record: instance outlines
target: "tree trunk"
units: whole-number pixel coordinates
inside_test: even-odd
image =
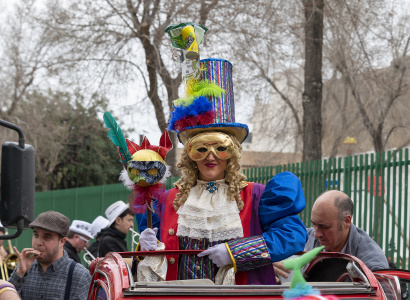
[[[322,131],[321,105],[322,101],[322,54],[323,32],[323,10],[324,4],[323,0],[303,0],[306,21],[305,26],[305,59],[304,92],[302,98],[303,112],[304,110],[303,121],[303,161],[320,160],[322,155],[321,145]]]
[[[176,167],[177,161],[178,163],[177,151],[179,140],[178,142],[177,134],[174,132],[169,132],[172,144],[173,144],[173,148],[168,152],[166,159],[168,165],[171,166],[171,170],[172,176],[181,176],[178,169]]]

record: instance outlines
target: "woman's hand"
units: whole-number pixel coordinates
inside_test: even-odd
[[[156,235],[158,231],[158,228],[150,229],[152,228],[147,228],[142,232],[140,236],[139,241],[141,248],[142,251],[149,251],[156,250],[157,248],[158,239],[157,239]]]
[[[226,247],[225,243],[223,243],[211,247],[204,251],[198,254],[198,257],[208,256],[209,259],[218,267],[222,267],[231,264],[233,264],[231,257],[227,248]]]
[[[40,251],[36,250],[32,248],[24,248],[21,253],[18,251],[16,247],[13,247],[18,257],[19,263],[18,262],[18,267],[16,271],[18,276],[23,277],[25,273],[26,273],[33,263],[36,258],[40,255]]]

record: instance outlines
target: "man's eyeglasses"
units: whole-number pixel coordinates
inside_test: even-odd
[[[78,237],[87,243],[89,243],[89,239],[87,239],[84,237],[80,235],[78,235]]]

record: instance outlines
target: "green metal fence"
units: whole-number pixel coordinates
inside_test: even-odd
[[[303,187],[306,203],[306,209],[299,215],[306,226],[310,227],[311,209],[316,198],[324,191],[334,189],[343,191],[352,198],[355,204],[355,210],[353,218],[353,223],[365,230],[381,247],[385,252],[387,257],[394,261],[398,267],[409,269],[409,225],[408,216],[410,216],[409,200],[408,177],[410,167],[409,154],[409,149],[361,155],[350,157],[326,159],[316,161],[247,169],[243,170],[248,181],[266,184],[275,174],[285,171],[294,172],[300,179]],[[180,178],[172,178],[167,183],[167,189],[172,187],[174,182]]]
[[[402,149],[397,151],[389,151],[381,153],[360,155],[351,157],[327,159],[317,161],[284,165],[275,167],[275,173],[290,171],[296,174],[301,180],[306,200],[306,208],[300,215],[305,225],[309,227],[312,205],[317,196],[326,190],[333,189],[341,190],[351,197],[355,204],[355,210],[353,218],[353,223],[365,230],[381,247],[385,252],[387,257],[394,261],[398,267],[409,270],[409,223],[410,209],[408,204],[409,198],[409,171],[410,167],[409,154],[409,149]]]
[[[369,233],[382,248],[388,256],[401,268],[409,269],[409,222],[407,217],[410,213],[408,202],[409,198],[409,192],[408,188],[410,163],[409,158],[409,149],[395,151],[390,151],[379,154],[368,154],[342,158],[326,159],[319,161],[308,162],[248,169],[243,170],[249,181],[265,184],[276,174],[285,171],[290,171],[296,174],[301,180],[306,200],[306,209],[299,215],[306,226],[310,226],[310,220],[311,208],[314,201],[323,191],[331,189],[341,190],[350,196],[355,204],[354,223]],[[112,203],[118,200],[126,201],[130,193],[122,184],[110,185],[54,191],[36,193],[36,216],[43,211],[56,210],[68,216],[71,220],[78,219],[90,222],[98,215],[103,215],[106,208]],[[20,249],[31,245],[31,231],[24,231],[22,236],[12,243]],[[168,190],[178,178],[169,178],[166,185]],[[129,234],[128,243],[131,251],[131,238]]]

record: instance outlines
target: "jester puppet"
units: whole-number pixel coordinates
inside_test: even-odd
[[[115,120],[109,112],[105,112],[104,117],[105,124],[109,129],[108,136],[117,147],[124,168],[121,172],[120,179],[126,187],[132,191],[129,201],[135,214],[144,214],[148,209],[148,226],[151,227],[151,218],[152,212],[155,212],[153,204],[165,191],[165,181],[170,174],[169,167],[165,162],[165,156],[172,148],[172,144],[167,130],[161,135],[159,146],[151,145],[147,137],[144,137],[141,146],[125,138],[120,128]]]

